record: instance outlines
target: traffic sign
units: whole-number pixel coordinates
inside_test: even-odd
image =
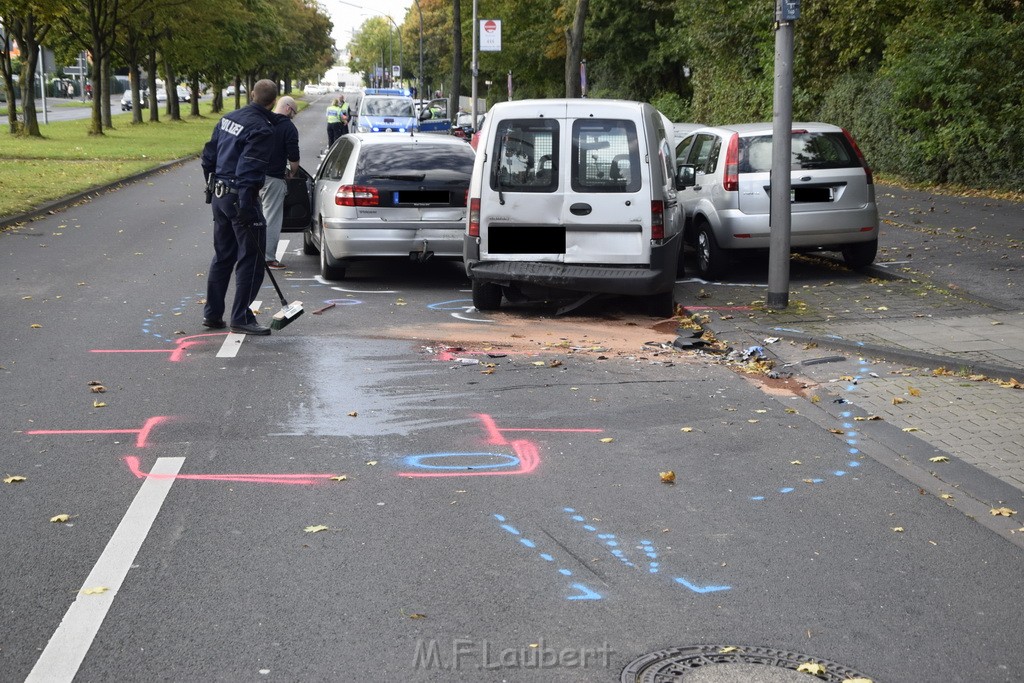
[[[501,51],[501,20],[480,20],[480,27],[479,38],[480,42],[479,51],[497,52]]]

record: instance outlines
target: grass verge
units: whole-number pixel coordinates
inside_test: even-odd
[[[0,218],[26,212],[47,202],[108,184],[173,160],[199,154],[221,114],[211,115],[209,103],[202,102],[200,118],[186,116],[180,121],[172,121],[161,112],[161,121],[132,124],[131,112],[112,116],[113,128],[106,129],[103,136],[89,135],[90,119],[56,122],[41,126],[43,138],[19,137],[0,132],[0,188]],[[232,110],[230,99],[224,113]],[[300,110],[306,105],[299,101]]]

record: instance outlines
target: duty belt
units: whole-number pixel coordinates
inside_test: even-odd
[[[216,181],[214,185],[214,195],[219,198],[223,197],[226,194],[238,194],[238,190],[225,183],[222,181]]]

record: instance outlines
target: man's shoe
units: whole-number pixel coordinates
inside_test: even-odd
[[[267,261],[267,265],[270,269],[277,270],[282,270],[287,267],[278,260],[271,260]]]
[[[207,319],[202,320],[202,325],[207,328],[214,329],[223,329],[227,326],[224,320],[220,319],[219,320]]]
[[[271,329],[256,323],[242,325],[232,324],[230,327],[231,332],[236,333],[262,336],[271,334]]]

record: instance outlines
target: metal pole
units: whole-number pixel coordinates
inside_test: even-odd
[[[40,85],[43,120],[44,125],[48,123],[48,118],[46,96],[45,79],[43,53],[43,49],[40,45],[38,49],[38,64]],[[11,103],[12,108],[14,103]]]
[[[472,15],[472,65],[471,69],[472,73],[471,100],[471,116],[472,126],[475,131],[477,123],[478,70],[478,0],[473,0]],[[457,120],[457,116],[452,118],[454,124]]]
[[[768,289],[766,300],[767,308],[776,310],[787,308],[789,301],[790,254],[791,240],[791,152],[793,60],[794,47],[793,38],[793,21],[783,20],[782,0],[777,0],[775,30],[774,87],[771,192]]]
[[[418,99],[424,99],[424,80],[423,47],[423,19],[422,12],[420,7],[419,0],[414,0],[419,16],[419,86]]]

